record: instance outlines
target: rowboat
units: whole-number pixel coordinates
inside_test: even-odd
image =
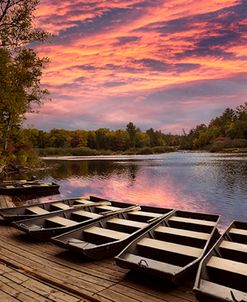
[[[126,268],[163,278],[170,283],[177,285],[181,283],[196,267],[212,241],[216,239],[218,232],[216,227],[219,219],[219,215],[212,215],[208,214],[183,211],[176,211],[165,218],[150,228],[129,245],[115,258],[117,265]]]
[[[56,213],[64,210],[68,210],[75,206],[79,206],[84,204],[88,204],[91,202],[104,201],[104,199],[98,197],[90,196],[81,196],[83,197],[78,197],[58,200],[47,202],[40,203],[32,205],[28,205],[12,208],[6,208],[0,209],[0,214],[5,220],[5,221],[9,222],[39,217],[51,213]],[[118,207],[122,205],[121,203],[114,202],[114,206]],[[110,207],[104,209],[106,211],[110,210]],[[130,206],[132,204],[126,204],[126,206]]]
[[[34,181],[18,180],[20,181],[5,181],[0,183],[0,194],[2,195],[17,196],[21,195],[38,194],[42,194],[50,192],[59,192],[59,185],[53,182],[41,182],[36,180]]]
[[[72,250],[82,254],[86,257],[92,259],[101,259],[114,256],[116,255],[128,244],[154,223],[155,223],[160,219],[172,212],[174,210],[145,206],[139,206],[129,210],[106,217],[96,222],[91,223],[85,227],[81,227],[73,231],[52,238],[52,241],[56,244],[64,248]]]
[[[196,296],[199,301],[209,301],[216,302],[220,301],[241,302],[247,302],[247,222],[234,221],[231,224],[220,238],[215,245],[209,252],[202,261],[199,267],[195,283],[194,290]]]
[[[44,215],[51,213],[55,213],[59,211],[69,209],[74,206],[83,204],[91,200],[90,199],[89,197],[76,197],[78,198],[73,198],[57,200],[48,202],[44,202],[31,205],[27,205],[11,208],[4,208],[0,209],[0,216],[2,216],[6,222],[9,222],[32,218]]]
[[[46,214],[35,218],[17,221],[12,224],[20,230],[30,235],[36,239],[44,241],[48,240],[52,237],[72,230],[98,220],[105,216],[110,215],[113,213],[121,211],[127,208],[133,207],[134,205],[111,201],[98,201],[94,202],[90,201],[83,204],[76,205],[72,208],[66,210],[57,211],[53,213]]]

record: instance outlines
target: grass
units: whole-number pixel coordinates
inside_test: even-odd
[[[45,157],[48,156],[88,156],[109,155],[132,155],[139,154],[137,155],[144,154],[154,154],[170,152],[174,152],[175,148],[174,147],[162,146],[158,146],[154,147],[134,148],[133,148],[123,151],[101,150],[91,149],[87,147],[77,148],[51,148],[37,149],[39,156]]]

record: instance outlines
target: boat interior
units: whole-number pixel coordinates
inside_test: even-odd
[[[122,208],[111,206],[111,202],[106,201],[104,202],[96,202],[100,205],[97,206],[94,202],[86,202],[85,204],[81,203],[78,208],[72,208],[66,205],[61,203],[52,205],[56,210],[58,209],[62,210],[55,213],[44,212],[46,215],[33,218],[29,219],[21,220],[14,223],[17,227],[24,230],[33,231],[58,228],[74,226],[74,225],[94,219],[100,218],[109,211],[116,211]],[[34,213],[34,209],[37,213],[43,213],[44,210],[37,207],[37,211],[32,207],[31,211]]]
[[[234,301],[234,297],[238,301],[246,301],[247,297],[247,222],[234,221],[218,241],[214,248],[204,259],[199,268],[195,286],[195,292],[206,293],[208,299],[208,295],[210,295],[221,301]],[[198,296],[201,297],[200,293]]]
[[[83,245],[84,242],[87,246],[94,247],[112,242],[114,242],[125,239],[139,230],[144,228],[148,226],[154,219],[158,219],[162,217],[167,213],[171,211],[170,209],[164,209],[142,206],[144,207],[137,207],[128,212],[120,213],[111,216],[101,220],[86,227],[84,227],[62,235],[55,238],[57,242],[58,241],[62,242],[66,245],[78,246],[80,249]]]
[[[0,209],[0,215],[7,219],[9,215],[10,216],[17,216],[16,218],[23,216],[36,216],[41,215],[48,214],[51,212],[65,210],[69,209],[73,206],[79,206],[93,201],[88,200],[87,197],[79,197],[81,198],[58,200],[50,202],[45,202],[32,205],[24,206],[17,207],[13,208]]]
[[[151,273],[156,271],[160,271],[168,274],[175,275],[185,267],[195,261],[203,255],[210,239],[215,230],[219,219],[219,215],[212,215],[182,211],[177,211],[167,217],[133,242],[121,253],[116,258],[116,263],[127,268],[138,269],[149,268]]]

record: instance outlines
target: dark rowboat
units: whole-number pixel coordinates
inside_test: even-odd
[[[56,244],[64,248],[78,252],[91,259],[101,259],[114,256],[117,254],[128,244],[154,223],[155,223],[160,219],[172,212],[174,210],[169,209],[141,206],[131,210],[127,210],[124,212],[112,215],[90,224],[85,227],[81,227],[71,232],[66,233],[51,239]]]
[[[28,219],[30,218],[34,218],[49,214],[71,209],[71,208],[86,204],[97,202],[108,201],[112,203],[112,206],[107,206],[101,207],[101,212],[106,211],[117,210],[116,207],[119,208],[132,206],[133,204],[114,201],[110,201],[105,199],[94,196],[83,196],[79,197],[44,202],[31,205],[27,205],[13,208],[6,208],[0,209],[0,214],[5,220],[5,221],[9,222]],[[114,206],[114,208],[111,207]]]
[[[182,211],[176,211],[149,229],[123,250],[115,259],[117,264],[122,267],[127,268],[163,278],[176,285],[186,278],[189,273],[197,266],[209,246],[211,240],[217,236],[218,232],[216,228],[219,219],[219,215],[213,215]]]
[[[23,195],[38,194],[36,195],[47,193],[59,193],[59,185],[53,182],[28,181],[24,180],[19,180],[21,181],[16,181],[10,182],[12,181],[7,181],[0,183],[0,194],[2,195],[17,196]]]
[[[199,267],[194,288],[194,291],[198,300],[206,302],[206,301],[215,302],[221,301],[238,302],[247,302],[247,222],[234,221],[227,229],[214,246],[202,261]]]
[[[121,211],[127,208],[132,208],[130,207],[134,205],[122,203],[111,201],[99,201],[95,202],[90,202],[76,206],[76,208],[65,210],[36,217],[36,218],[29,219],[17,221],[13,223],[15,227],[27,233],[33,237],[39,240],[48,240],[52,237],[72,230],[98,220],[107,215],[111,215],[112,213]]]
[[[70,209],[75,206],[84,205],[82,204],[98,201],[103,201],[104,199],[92,196],[84,197],[80,197],[65,199],[58,200],[30,205],[28,205],[12,208],[6,208],[0,209],[0,215],[8,222],[27,219],[29,218],[33,218],[37,217],[51,213],[56,213],[60,211]],[[105,208],[109,211],[110,209]],[[114,204],[117,206],[117,203]]]

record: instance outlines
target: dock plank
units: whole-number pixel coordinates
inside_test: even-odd
[[[0,289],[0,300],[2,295],[7,295],[9,300],[2,301],[42,301],[72,302],[95,301],[108,302],[112,301],[116,302],[129,301],[133,302],[140,301],[163,302],[161,301],[178,302],[195,302],[196,300],[192,292],[193,281],[177,289],[170,289],[164,290],[163,282],[161,287],[157,288],[156,282],[143,284],[141,279],[133,282],[127,274],[128,270],[116,266],[114,259],[109,259],[101,261],[85,262],[79,257],[77,257],[50,243],[37,242],[20,233],[17,229],[5,225],[1,225],[0,240],[0,257],[7,265],[0,265],[0,276],[8,279],[7,285],[18,289],[17,296],[9,296]],[[41,297],[41,291],[45,294]]]

